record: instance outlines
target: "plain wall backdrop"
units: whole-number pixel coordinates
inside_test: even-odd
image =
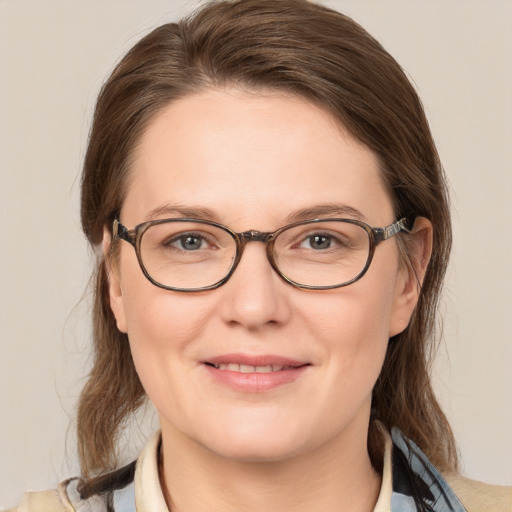
[[[73,415],[76,399],[88,367],[89,328],[87,283],[93,257],[80,232],[78,206],[80,172],[94,101],[103,80],[121,55],[151,28],[187,13],[199,3],[185,0],[0,0],[0,508],[17,503],[23,491],[49,488],[78,471],[74,449]],[[387,48],[412,78],[422,98],[452,187],[455,246],[444,297],[445,335],[434,370],[434,383],[459,441],[465,475],[493,483],[512,484],[512,298],[512,197],[512,0],[333,0],[323,2],[355,18]],[[133,455],[151,425],[149,421],[134,434]]]

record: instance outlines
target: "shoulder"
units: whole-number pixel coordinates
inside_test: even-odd
[[[449,475],[444,475],[445,480],[453,490],[468,512],[512,512],[512,487],[506,486],[492,485],[467,478],[457,474],[451,474]]]
[[[138,487],[139,501],[144,505],[143,510],[166,511],[165,502],[159,485],[158,468],[158,450],[160,442],[160,432],[157,432],[149,441],[137,460],[119,469],[86,482],[78,478],[71,478],[61,483],[57,489],[46,491],[25,493],[18,507],[5,512],[132,512],[136,510],[135,488]],[[146,501],[151,498],[151,503],[146,507]]]
[[[64,481],[57,489],[35,492],[28,492],[24,494],[18,506],[6,512],[74,512],[74,508],[69,501],[66,494],[65,489],[69,481]]]
[[[134,499],[133,478],[135,462],[125,467],[104,476],[87,485],[81,485],[80,478],[73,478],[63,481],[57,489],[35,492],[26,492],[17,507],[5,512],[113,512],[132,512],[136,509]]]
[[[403,503],[414,501],[416,506],[406,510],[425,510],[425,504],[428,510],[447,510],[461,512],[512,512],[512,487],[492,485],[487,484],[452,473],[442,474],[436,469],[416,444],[401,433],[397,428],[392,428],[393,446],[393,489],[392,504],[397,505],[392,510],[404,510],[399,506]]]

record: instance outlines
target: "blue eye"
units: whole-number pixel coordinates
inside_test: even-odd
[[[202,241],[199,237],[191,236],[186,236],[188,237],[183,237],[179,240],[182,246],[185,250],[193,250],[201,248],[202,242]]]
[[[208,248],[208,244],[205,238],[199,235],[194,234],[190,233],[185,233],[168,241],[165,245],[186,251],[195,251],[201,249]]]
[[[332,233],[324,233],[318,232],[309,234],[297,245],[303,249],[311,249],[315,251],[321,251],[329,249],[337,249],[346,248],[348,244],[348,240],[342,234],[338,233],[336,235]]]
[[[317,250],[327,249],[331,247],[332,237],[322,234],[315,234],[308,237],[301,245],[308,243],[310,248]]]

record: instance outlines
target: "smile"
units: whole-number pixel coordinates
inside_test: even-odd
[[[296,368],[296,367],[288,365],[277,365],[255,366],[245,364],[229,363],[221,363],[217,365],[212,363],[212,366],[219,370],[224,371],[229,371],[243,373],[247,374],[250,373],[270,373]]]
[[[259,393],[266,392],[297,381],[311,367],[311,363],[273,355],[261,356],[254,356],[242,354],[230,354],[211,358],[203,362],[203,367],[207,369],[210,376],[215,382],[238,392],[251,393]]]

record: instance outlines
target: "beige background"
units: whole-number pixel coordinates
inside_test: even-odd
[[[81,382],[87,368],[88,327],[86,287],[92,256],[79,231],[78,206],[79,174],[93,103],[101,83],[119,56],[152,27],[187,12],[194,3],[183,0],[107,1],[93,0],[0,0],[0,215],[1,235],[0,266],[0,508],[17,502],[24,490],[50,487],[77,470],[73,444],[73,426],[67,429]],[[512,167],[512,2],[508,0],[332,0],[326,3],[352,16],[378,38],[412,76],[423,99],[453,190],[455,235],[455,250],[445,295],[446,336],[434,372],[436,386],[459,440],[466,475],[495,483],[512,484],[512,298]]]

